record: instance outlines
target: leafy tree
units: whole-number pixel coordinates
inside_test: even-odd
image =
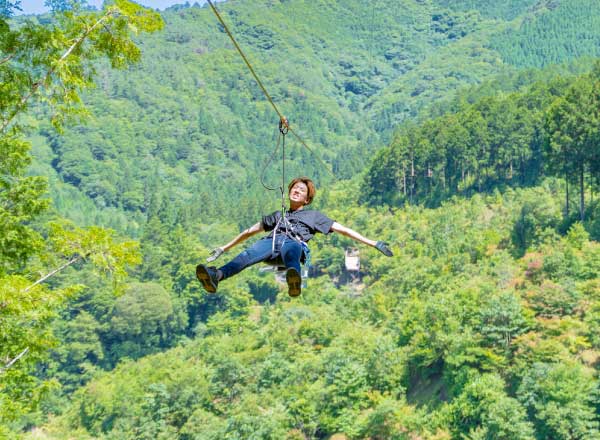
[[[359,435],[360,438],[369,438],[375,440],[402,440],[410,438],[412,436],[419,436],[422,438],[431,438],[427,435],[422,435],[423,427],[422,415],[412,407],[403,402],[396,401],[388,398],[383,398],[373,409],[373,411],[361,416],[356,422],[360,426]]]
[[[111,355],[115,361],[124,357],[135,359],[173,345],[178,335],[182,334],[187,326],[187,316],[181,304],[172,298],[166,290],[159,285],[152,283],[135,283],[128,286],[123,294],[116,302],[110,320],[110,326],[103,336],[105,343],[111,347]]]
[[[527,324],[520,304],[516,295],[512,292],[503,292],[486,300],[480,311],[481,317],[481,327],[480,331],[489,343],[499,347],[506,351],[509,350],[513,338],[524,332]]]
[[[47,356],[48,350],[55,342],[49,325],[63,302],[78,289],[74,286],[52,290],[40,284],[65,268],[85,260],[93,263],[98,270],[122,276],[127,265],[138,262],[134,244],[115,242],[113,232],[99,228],[83,229],[52,227],[48,239],[49,248],[45,250],[41,232],[33,226],[50,203],[43,198],[47,186],[43,178],[26,176],[30,160],[28,143],[22,140],[21,117],[33,100],[46,102],[56,107],[55,121],[59,126],[66,115],[75,113],[79,100],[78,90],[90,85],[93,72],[92,61],[101,56],[107,57],[114,67],[124,67],[140,58],[140,51],[130,38],[130,25],[142,31],[153,31],[161,28],[162,22],[157,14],[125,0],[118,0],[99,13],[65,14],[46,26],[29,21],[16,25],[4,16],[0,18],[0,77],[3,85],[0,91],[0,151],[3,157],[0,182],[0,227],[2,246],[0,253],[0,294],[4,306],[0,308],[3,319],[1,342],[2,348],[0,426],[3,435],[7,432],[6,424],[37,404],[42,393],[51,386],[52,381],[39,382],[32,374],[36,364]],[[51,264],[60,261],[60,256],[66,257],[58,267],[39,278],[31,266],[43,267],[43,263]],[[12,11],[18,4],[12,2],[4,5],[4,10]]]
[[[72,392],[78,387],[88,382],[98,370],[98,365],[101,365],[105,358],[104,348],[100,338],[102,328],[100,324],[90,313],[83,311],[70,321],[60,320],[55,324],[57,328],[53,331],[60,343],[56,345],[52,351],[51,358],[46,376],[56,378],[63,387],[64,392]]]
[[[50,289],[42,283],[67,267],[84,260],[91,262],[95,269],[106,274],[113,274],[116,280],[125,274],[127,266],[139,262],[139,256],[135,244],[131,242],[114,242],[114,232],[95,227],[87,230],[76,228],[67,230],[55,225],[47,241],[53,246],[43,256],[50,261],[58,261],[52,257],[54,251],[62,257],[62,265],[33,282],[23,275],[7,275],[1,278],[0,291],[1,302],[4,306],[0,310],[0,314],[4,323],[0,337],[3,366],[1,372],[5,379],[0,384],[1,395],[3,400],[0,415],[1,423],[13,420],[20,414],[37,405],[42,394],[57,383],[53,380],[39,380],[33,375],[36,365],[47,357],[49,349],[56,345],[56,339],[52,332],[51,324],[66,300],[80,290],[81,286],[73,285],[60,289]]]
[[[595,416],[592,401],[593,392],[596,386],[595,380],[590,380],[590,373],[577,364],[547,364],[539,363],[533,365],[531,370],[525,374],[517,393],[519,401],[524,405],[534,422],[537,437],[544,439],[593,439],[599,435],[599,424]]]
[[[504,390],[505,384],[499,376],[491,374],[476,375],[466,386],[461,394],[451,403],[447,409],[451,417],[451,425],[457,433],[464,433],[468,438],[473,440],[512,439],[533,440],[535,438],[532,424],[527,420],[525,408],[515,399],[507,396]]]
[[[548,230],[556,229],[560,224],[560,210],[552,195],[541,191],[534,191],[530,199],[524,200],[520,208],[520,211],[514,224],[511,239],[513,244],[520,254],[524,254],[531,245],[538,243],[543,239]]]
[[[32,159],[28,154],[29,144],[12,135],[0,137],[0,153],[4,159],[0,162],[1,175],[0,180],[0,276],[23,270],[29,258],[43,248],[43,239],[40,233],[35,230],[31,224],[34,219],[47,209],[49,201],[43,197],[47,190],[46,182],[44,178],[36,176],[26,176],[26,170]]]

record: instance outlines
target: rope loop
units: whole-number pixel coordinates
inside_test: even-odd
[[[286,135],[289,131],[289,122],[287,118],[283,116],[282,116],[279,122],[279,131],[284,135]]]

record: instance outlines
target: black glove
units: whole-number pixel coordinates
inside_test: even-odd
[[[225,251],[221,248],[219,247],[210,251],[210,255],[207,259],[206,258],[207,262],[211,262],[215,260],[220,257],[223,253]]]
[[[392,251],[389,249],[388,244],[378,240],[375,246],[378,250],[388,257],[392,257],[393,255]]]

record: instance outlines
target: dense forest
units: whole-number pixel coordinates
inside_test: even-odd
[[[99,64],[95,90],[84,92],[91,118],[84,124],[67,127],[60,137],[41,122],[32,140],[36,157],[43,157],[40,173],[56,176],[55,204],[60,211],[80,222],[101,223],[138,238],[148,213],[164,203],[186,216],[211,222],[238,216],[240,225],[251,223],[274,198],[257,180],[276,144],[278,119],[208,8],[173,8],[164,13],[165,31],[147,36],[140,43],[145,57],[125,71],[113,72]],[[249,59],[283,112],[316,154],[312,154],[290,138],[288,175],[308,174],[324,184],[333,180],[319,160],[327,162],[337,179],[346,179],[362,171],[376,150],[390,141],[399,123],[436,110],[433,104],[453,97],[456,90],[517,71],[515,66],[502,61],[504,55],[490,48],[513,23],[486,17],[500,13],[495,5],[468,12],[432,2],[398,1],[375,1],[368,7],[359,0],[342,2],[224,2],[221,6],[242,46],[250,48]],[[593,27],[593,14],[586,14],[579,22],[566,19],[561,30]],[[519,12],[532,19],[537,16],[524,3],[502,13],[507,16]],[[278,167],[272,165],[264,173],[271,186],[280,180]],[[562,6],[548,12],[566,18],[571,11]],[[534,82],[535,74],[521,76],[521,82]],[[235,199],[252,200],[239,210]],[[559,61],[572,60],[566,52]]]
[[[276,151],[278,118],[207,5],[178,5],[159,13],[125,0],[106,2],[101,12],[87,7],[86,2],[54,0],[51,15],[15,17],[18,0],[0,5],[0,170],[0,439],[262,439],[593,440],[600,437],[600,117],[599,4],[593,0],[464,1],[444,0],[309,1],[301,0],[228,0],[217,5],[272,96],[311,151],[288,135],[285,177],[308,174],[319,184],[314,207],[363,234],[391,243],[393,259],[360,246],[360,272],[347,271],[343,253],[357,244],[337,233],[311,241],[312,258],[307,285],[300,297],[292,299],[272,271],[253,268],[221,284],[217,294],[206,293],[194,277],[194,266],[244,228],[279,207],[279,194],[262,186],[279,186],[282,172]]]

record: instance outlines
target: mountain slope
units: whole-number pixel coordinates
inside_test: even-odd
[[[341,2],[293,0],[282,2],[264,1],[229,1],[218,5],[278,106],[318,156],[313,155],[288,135],[286,175],[308,174],[324,183],[333,180],[319,160],[324,159],[337,179],[349,178],[364,169],[377,149],[385,144],[398,123],[419,117],[464,88],[514,71],[520,65],[543,65],[556,59],[548,55],[564,43],[557,39],[543,37],[557,27],[543,24],[549,21],[560,23],[567,39],[579,28],[593,35],[597,1],[577,0],[575,19],[566,20],[571,10],[566,3],[540,2],[545,8],[533,8],[531,2],[496,3],[477,1],[467,3],[450,1],[384,0],[367,3],[356,0]],[[98,212],[94,217],[106,220],[114,210],[127,213],[138,222],[163,202],[190,217],[211,220],[236,217],[242,225],[254,220],[260,211],[277,207],[278,193],[265,191],[258,178],[277,143],[277,118],[208,7],[175,7],[165,11],[166,31],[139,41],[145,54],[141,65],[119,74],[99,66],[98,90],[85,97],[92,116],[86,125],[67,130],[60,138],[41,126],[46,142],[36,136],[39,156],[48,158],[59,179],[77,189],[53,186],[59,210],[81,220],[80,207],[93,200]],[[269,186],[276,186],[281,179],[279,158],[264,171]],[[540,55],[509,50],[527,42],[530,48],[542,43]],[[575,55],[594,54],[593,43],[570,55],[566,53],[556,60],[566,60]],[[533,35],[513,30],[528,23],[537,29]],[[246,200],[241,211],[236,200]],[[120,221],[110,225],[124,227]],[[139,229],[131,223],[129,230]],[[586,8],[592,13],[579,13]]]

